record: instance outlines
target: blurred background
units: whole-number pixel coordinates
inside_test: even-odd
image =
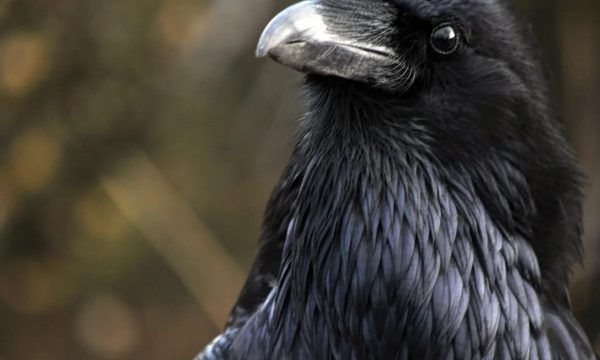
[[[0,0],[0,359],[191,359],[220,329],[253,257],[265,202],[290,154],[296,122],[300,115],[299,75],[269,61],[253,59],[254,46],[265,23],[288,3],[271,0],[138,0],[116,1],[92,0]],[[555,78],[556,90],[562,97],[567,133],[589,177],[586,189],[585,220],[586,263],[574,271],[572,291],[576,314],[600,351],[600,151],[600,2],[596,0],[520,0],[518,5],[539,38]]]

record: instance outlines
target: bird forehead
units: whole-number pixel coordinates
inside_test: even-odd
[[[424,18],[428,18],[442,16],[449,13],[457,15],[478,14],[485,13],[496,10],[501,1],[497,0],[391,0],[397,5],[403,8],[415,11],[416,14]]]
[[[497,13],[505,0],[319,0],[323,4],[331,6],[337,9],[343,9],[348,11],[363,12],[365,11],[373,14],[382,15],[382,13],[398,12],[403,13],[405,12],[423,19],[433,19],[452,16],[459,17],[465,17],[470,14],[477,14],[482,15],[490,13]]]

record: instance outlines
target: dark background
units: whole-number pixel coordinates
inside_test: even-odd
[[[258,35],[271,16],[288,3],[268,0],[0,0],[0,359],[190,359],[220,328],[252,260],[265,201],[289,155],[296,122],[301,113],[300,75],[266,60],[255,60],[253,54]],[[573,273],[574,310],[600,351],[600,218],[600,0],[520,0],[518,5],[540,39],[563,104],[567,133],[589,177],[586,189],[585,222],[586,262]]]

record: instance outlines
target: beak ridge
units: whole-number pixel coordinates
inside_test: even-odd
[[[322,17],[318,12],[318,5],[312,0],[303,1],[291,6],[284,10],[271,20],[264,30],[259,40],[256,50],[256,57],[265,57],[274,49],[281,46],[308,38],[324,38],[328,36],[327,28]]]
[[[340,33],[339,29],[335,32],[328,28],[327,21],[331,20],[337,23],[344,23],[344,21],[336,21],[335,17],[350,16],[339,9],[327,9],[317,0],[305,0],[289,7],[277,15],[267,26],[261,36],[256,49],[256,57],[263,57],[268,56],[276,61],[291,68],[305,73],[331,76],[368,83],[377,83],[382,74],[386,74],[398,67],[398,58],[392,50],[387,47],[374,45],[366,41],[349,29]],[[347,20],[345,26],[353,26]]]

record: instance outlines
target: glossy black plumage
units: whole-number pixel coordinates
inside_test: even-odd
[[[331,62],[318,62],[304,67],[284,49],[277,53],[277,60],[308,73],[306,81],[307,114],[301,123],[296,149],[268,205],[258,255],[225,332],[199,356],[203,359],[593,359],[591,345],[570,313],[567,289],[569,268],[580,255],[580,174],[559,129],[558,120],[534,49],[505,2],[489,0],[388,1],[322,0],[317,4],[329,31],[362,44],[384,45],[398,57],[398,67],[374,69],[372,77],[353,77],[351,64],[332,74]],[[435,54],[429,46],[429,31],[447,21],[460,30],[462,45],[454,54]]]

